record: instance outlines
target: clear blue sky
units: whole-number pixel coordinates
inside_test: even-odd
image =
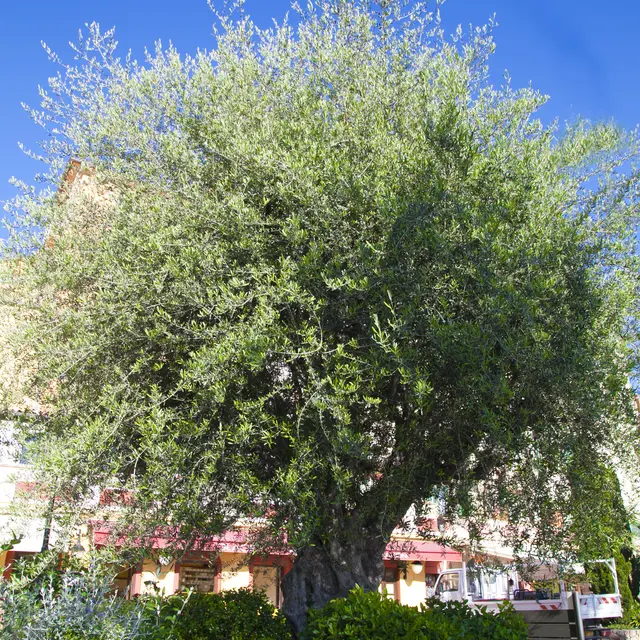
[[[497,49],[491,70],[498,82],[503,71],[508,68],[515,86],[531,84],[552,97],[542,114],[546,121],[556,117],[570,120],[580,115],[593,119],[613,119],[626,128],[635,127],[640,120],[640,74],[638,36],[640,29],[640,3],[633,0],[610,0],[604,3],[593,0],[448,0],[443,8],[444,26],[450,33],[458,23],[483,24],[494,12],[500,25],[495,34]],[[213,17],[204,0],[85,0],[81,3],[55,0],[3,0],[0,14],[0,201],[13,196],[15,191],[6,183],[12,175],[30,182],[39,165],[24,156],[17,146],[19,140],[32,147],[41,133],[20,106],[21,101],[37,105],[37,84],[43,84],[54,71],[39,43],[43,40],[69,61],[72,57],[67,42],[76,38],[77,30],[86,22],[97,21],[104,28],[116,26],[122,55],[131,48],[136,57],[141,57],[145,46],[152,46],[155,40],[172,41],[182,53],[213,46],[212,27]],[[247,0],[246,7],[259,25],[268,26],[271,17],[282,18],[289,6],[288,0]]]

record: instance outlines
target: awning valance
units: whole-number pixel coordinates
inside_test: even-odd
[[[400,539],[394,539],[387,545],[384,555],[384,559],[389,560],[412,561],[462,561],[462,554],[454,549],[431,542],[422,540]],[[114,538],[112,523],[92,521],[93,539],[96,545],[114,544],[118,546],[130,545],[150,548],[159,550],[164,549],[170,549],[183,546],[170,537],[169,532],[156,534],[138,539],[121,535]],[[253,554],[255,550],[251,542],[247,531],[240,529],[227,531],[218,536],[212,536],[195,542],[191,548],[200,552]],[[272,551],[270,555],[295,555],[293,550],[277,549]]]
[[[462,554],[454,549],[432,542],[421,540],[399,539],[394,539],[389,542],[386,548],[384,555],[384,559],[389,559],[405,561],[449,561],[462,562]]]

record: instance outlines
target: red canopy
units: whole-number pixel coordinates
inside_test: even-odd
[[[461,553],[450,548],[434,543],[420,540],[394,539],[387,546],[383,557],[388,560],[415,561],[462,561]],[[154,549],[162,549],[175,547],[176,543],[169,535],[160,533],[142,539],[130,538],[123,535],[114,540],[113,535],[113,527],[111,523],[102,521],[92,521],[93,540],[96,545],[104,545],[111,543],[121,546],[128,542],[137,546],[148,546]],[[221,553],[233,553],[252,554],[254,550],[251,545],[246,530],[229,530],[218,536],[212,536],[194,543],[193,549],[199,551]],[[293,551],[280,549],[272,551],[272,555],[294,555]]]
[[[408,561],[434,561],[438,562],[443,560],[461,562],[462,560],[462,554],[454,549],[440,545],[434,542],[400,539],[394,539],[389,542],[386,548],[384,555],[385,559]]]

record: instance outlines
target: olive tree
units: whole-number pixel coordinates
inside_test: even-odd
[[[299,631],[307,611],[359,585],[370,591],[382,581],[384,546],[411,508],[417,519],[435,500],[446,519],[464,522],[473,538],[497,517],[516,552],[575,550],[576,513],[585,514],[579,483],[592,469],[627,459],[636,444],[630,418],[636,333],[635,218],[638,204],[637,137],[610,124],[545,125],[535,114],[547,99],[531,88],[493,87],[487,70],[493,46],[491,25],[444,37],[437,9],[400,1],[317,0],[296,9],[296,19],[262,31],[243,13],[219,16],[213,49],[188,56],[158,45],[143,63],[116,57],[114,34],[91,25],[70,66],[49,52],[61,67],[32,117],[48,131],[42,150],[49,190],[25,186],[9,208],[15,220],[5,256],[3,296],[16,328],[9,340],[20,375],[19,393],[39,400],[41,410],[19,420],[45,477],[70,499],[81,499],[96,486],[115,486],[132,492],[129,520],[147,531],[164,530],[187,544],[224,530],[240,518],[253,518],[264,544],[287,543],[297,554],[284,583],[284,611]],[[65,167],[72,156],[82,160],[86,188],[71,187]]]

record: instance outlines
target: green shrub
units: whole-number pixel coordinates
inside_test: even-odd
[[[522,618],[513,612],[511,605],[506,605],[496,615],[483,609],[473,609],[462,603],[444,603],[434,600],[429,601],[428,606],[418,609],[402,605],[377,592],[366,593],[358,587],[347,598],[334,600],[320,610],[310,612],[309,620],[303,636],[303,640],[387,640],[391,638],[399,640],[495,640],[527,640],[527,628]]]
[[[0,580],[0,640],[276,640],[293,640],[288,623],[263,594],[246,590],[230,591],[219,594],[182,594],[166,598],[155,596],[125,600],[112,593],[112,576],[98,557],[88,567],[59,570],[44,556],[17,567],[15,579],[11,581]]]
[[[510,603],[499,604],[500,609],[498,613],[488,612],[485,607],[477,608],[470,608],[467,604],[459,602],[443,603],[432,598],[427,604],[427,608],[422,608],[421,613],[426,618],[428,628],[436,631],[435,638],[443,639],[470,640],[474,639],[499,640],[527,640],[527,626],[522,617],[516,613]]]
[[[304,640],[331,640],[335,639],[380,640],[387,638],[421,640],[425,638],[435,638],[436,636],[422,634],[422,615],[417,609],[401,605],[377,592],[365,593],[362,589],[358,588],[351,592],[347,598],[332,600],[323,609],[310,611],[307,625],[303,636]]]
[[[625,557],[621,548],[614,549],[614,556],[616,564],[619,587],[622,602],[623,616],[620,623],[628,628],[640,628],[640,605],[633,594],[631,586],[632,564],[631,554],[629,552],[629,558]]]
[[[201,594],[179,595],[163,600],[159,599],[149,600],[148,607],[152,608],[155,602],[159,609],[153,624],[155,631],[147,635],[159,639],[170,638],[178,640],[291,640],[292,636],[289,626],[285,618],[269,601],[264,594],[245,589],[234,591],[226,591],[219,594]]]
[[[65,566],[61,569],[51,562],[52,554],[45,554],[28,562],[16,563],[15,574],[10,581],[0,580],[0,638],[10,640],[139,640],[145,613],[142,603],[128,603],[113,594],[112,579],[99,557],[91,558],[87,567]]]

